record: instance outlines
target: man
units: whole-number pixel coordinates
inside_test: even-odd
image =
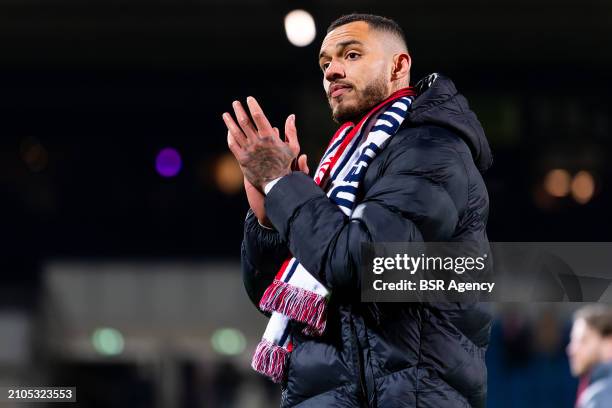
[[[612,406],[612,310],[609,306],[597,305],[584,307],[575,313],[570,342],[567,348],[572,374],[581,378],[576,404],[577,408],[606,408]]]
[[[488,194],[480,173],[491,165],[491,152],[480,123],[450,80],[435,73],[409,88],[411,60],[401,28],[392,20],[372,15],[354,14],[342,17],[331,24],[321,47],[319,63],[333,118],[344,126],[334,135],[312,179],[304,155],[300,155],[294,114],[285,121],[285,141],[281,140],[278,129],[272,127],[255,98],[246,99],[253,121],[238,101],[233,104],[236,121],[228,112],[222,116],[228,128],[228,144],[244,172],[246,193],[251,207],[246,219],[242,253],[243,282],[252,301],[271,318],[253,359],[253,368],[282,384],[282,407],[484,407],[486,394],[486,370],[484,358],[490,331],[490,315],[481,305],[452,305],[444,308],[418,303],[361,303],[359,271],[361,242],[472,241],[487,243]]]

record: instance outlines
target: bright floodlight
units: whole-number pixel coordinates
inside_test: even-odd
[[[284,25],[288,40],[295,46],[302,47],[309,45],[315,39],[316,33],[316,29],[314,20],[311,14],[304,10],[297,9],[290,12],[285,16]]]
[[[569,194],[570,190],[571,177],[568,171],[563,169],[552,169],[546,176],[544,180],[544,188],[548,194],[554,197],[563,197]]]
[[[118,330],[111,328],[97,328],[92,335],[92,342],[95,350],[101,354],[110,356],[120,354],[124,348],[124,339],[122,334]]]
[[[181,169],[182,163],[180,155],[176,149],[168,147],[161,150],[158,154],[156,160],[156,169],[159,174],[163,177],[169,178],[177,175]]]
[[[590,201],[593,196],[595,189],[595,182],[593,176],[587,171],[582,170],[578,172],[575,176],[571,184],[572,195],[577,202],[581,204],[585,204]]]
[[[237,355],[243,352],[246,346],[246,339],[240,330],[232,328],[221,328],[214,332],[211,339],[213,349],[219,354],[232,355]]]

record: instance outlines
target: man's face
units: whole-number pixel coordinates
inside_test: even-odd
[[[584,319],[579,319],[574,322],[571,333],[571,339],[567,349],[570,362],[570,367],[573,375],[578,376],[584,375],[596,364],[600,361],[600,352],[602,343],[602,339],[601,335],[589,326]]]
[[[378,32],[371,30],[366,22],[358,21],[338,27],[329,33],[322,42],[319,64],[324,74],[324,87],[332,112],[333,119],[340,123],[351,120],[356,121],[372,107],[389,96],[391,70],[390,66],[392,58],[386,50],[383,43],[384,35]]]

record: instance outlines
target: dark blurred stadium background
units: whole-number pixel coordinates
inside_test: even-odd
[[[296,113],[301,142],[313,168],[333,127],[323,93],[316,55],[327,25],[338,16],[355,10],[391,16],[404,27],[413,59],[412,80],[436,71],[450,76],[478,114],[493,147],[495,164],[486,177],[491,203],[488,231],[491,241],[610,241],[611,131],[612,3],[603,0],[397,1],[349,1],[183,0],[147,2],[139,0],[1,0],[0,5],[0,207],[2,240],[0,298],[0,384],[76,385],[80,407],[275,407],[280,392],[249,369],[249,358],[266,321],[248,302],[240,281],[238,263],[243,218],[248,207],[241,190],[241,177],[227,151],[225,129],[220,117],[234,99],[255,95],[277,125],[290,113]],[[489,407],[572,407],[576,389],[564,353],[572,305],[500,305],[489,354]],[[288,41],[283,20],[292,9],[306,9],[314,19],[317,34],[312,44],[297,48]]]

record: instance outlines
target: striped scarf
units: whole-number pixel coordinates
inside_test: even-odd
[[[319,336],[324,333],[326,322],[326,308],[331,292],[320,282],[291,254],[280,268],[273,281],[263,294],[259,304],[260,309],[272,313],[262,338],[255,351],[252,361],[252,367],[257,371],[267,376],[277,383],[282,382],[286,374],[286,364],[293,347],[290,334],[290,320],[305,324],[302,332],[307,335]],[[405,88],[396,92],[378,105],[362,118],[356,126],[352,123],[346,123],[340,127],[331,140],[314,176],[314,180],[346,216],[350,216],[353,210],[360,183],[370,163],[397,131],[404,120],[415,95],[413,88]]]

